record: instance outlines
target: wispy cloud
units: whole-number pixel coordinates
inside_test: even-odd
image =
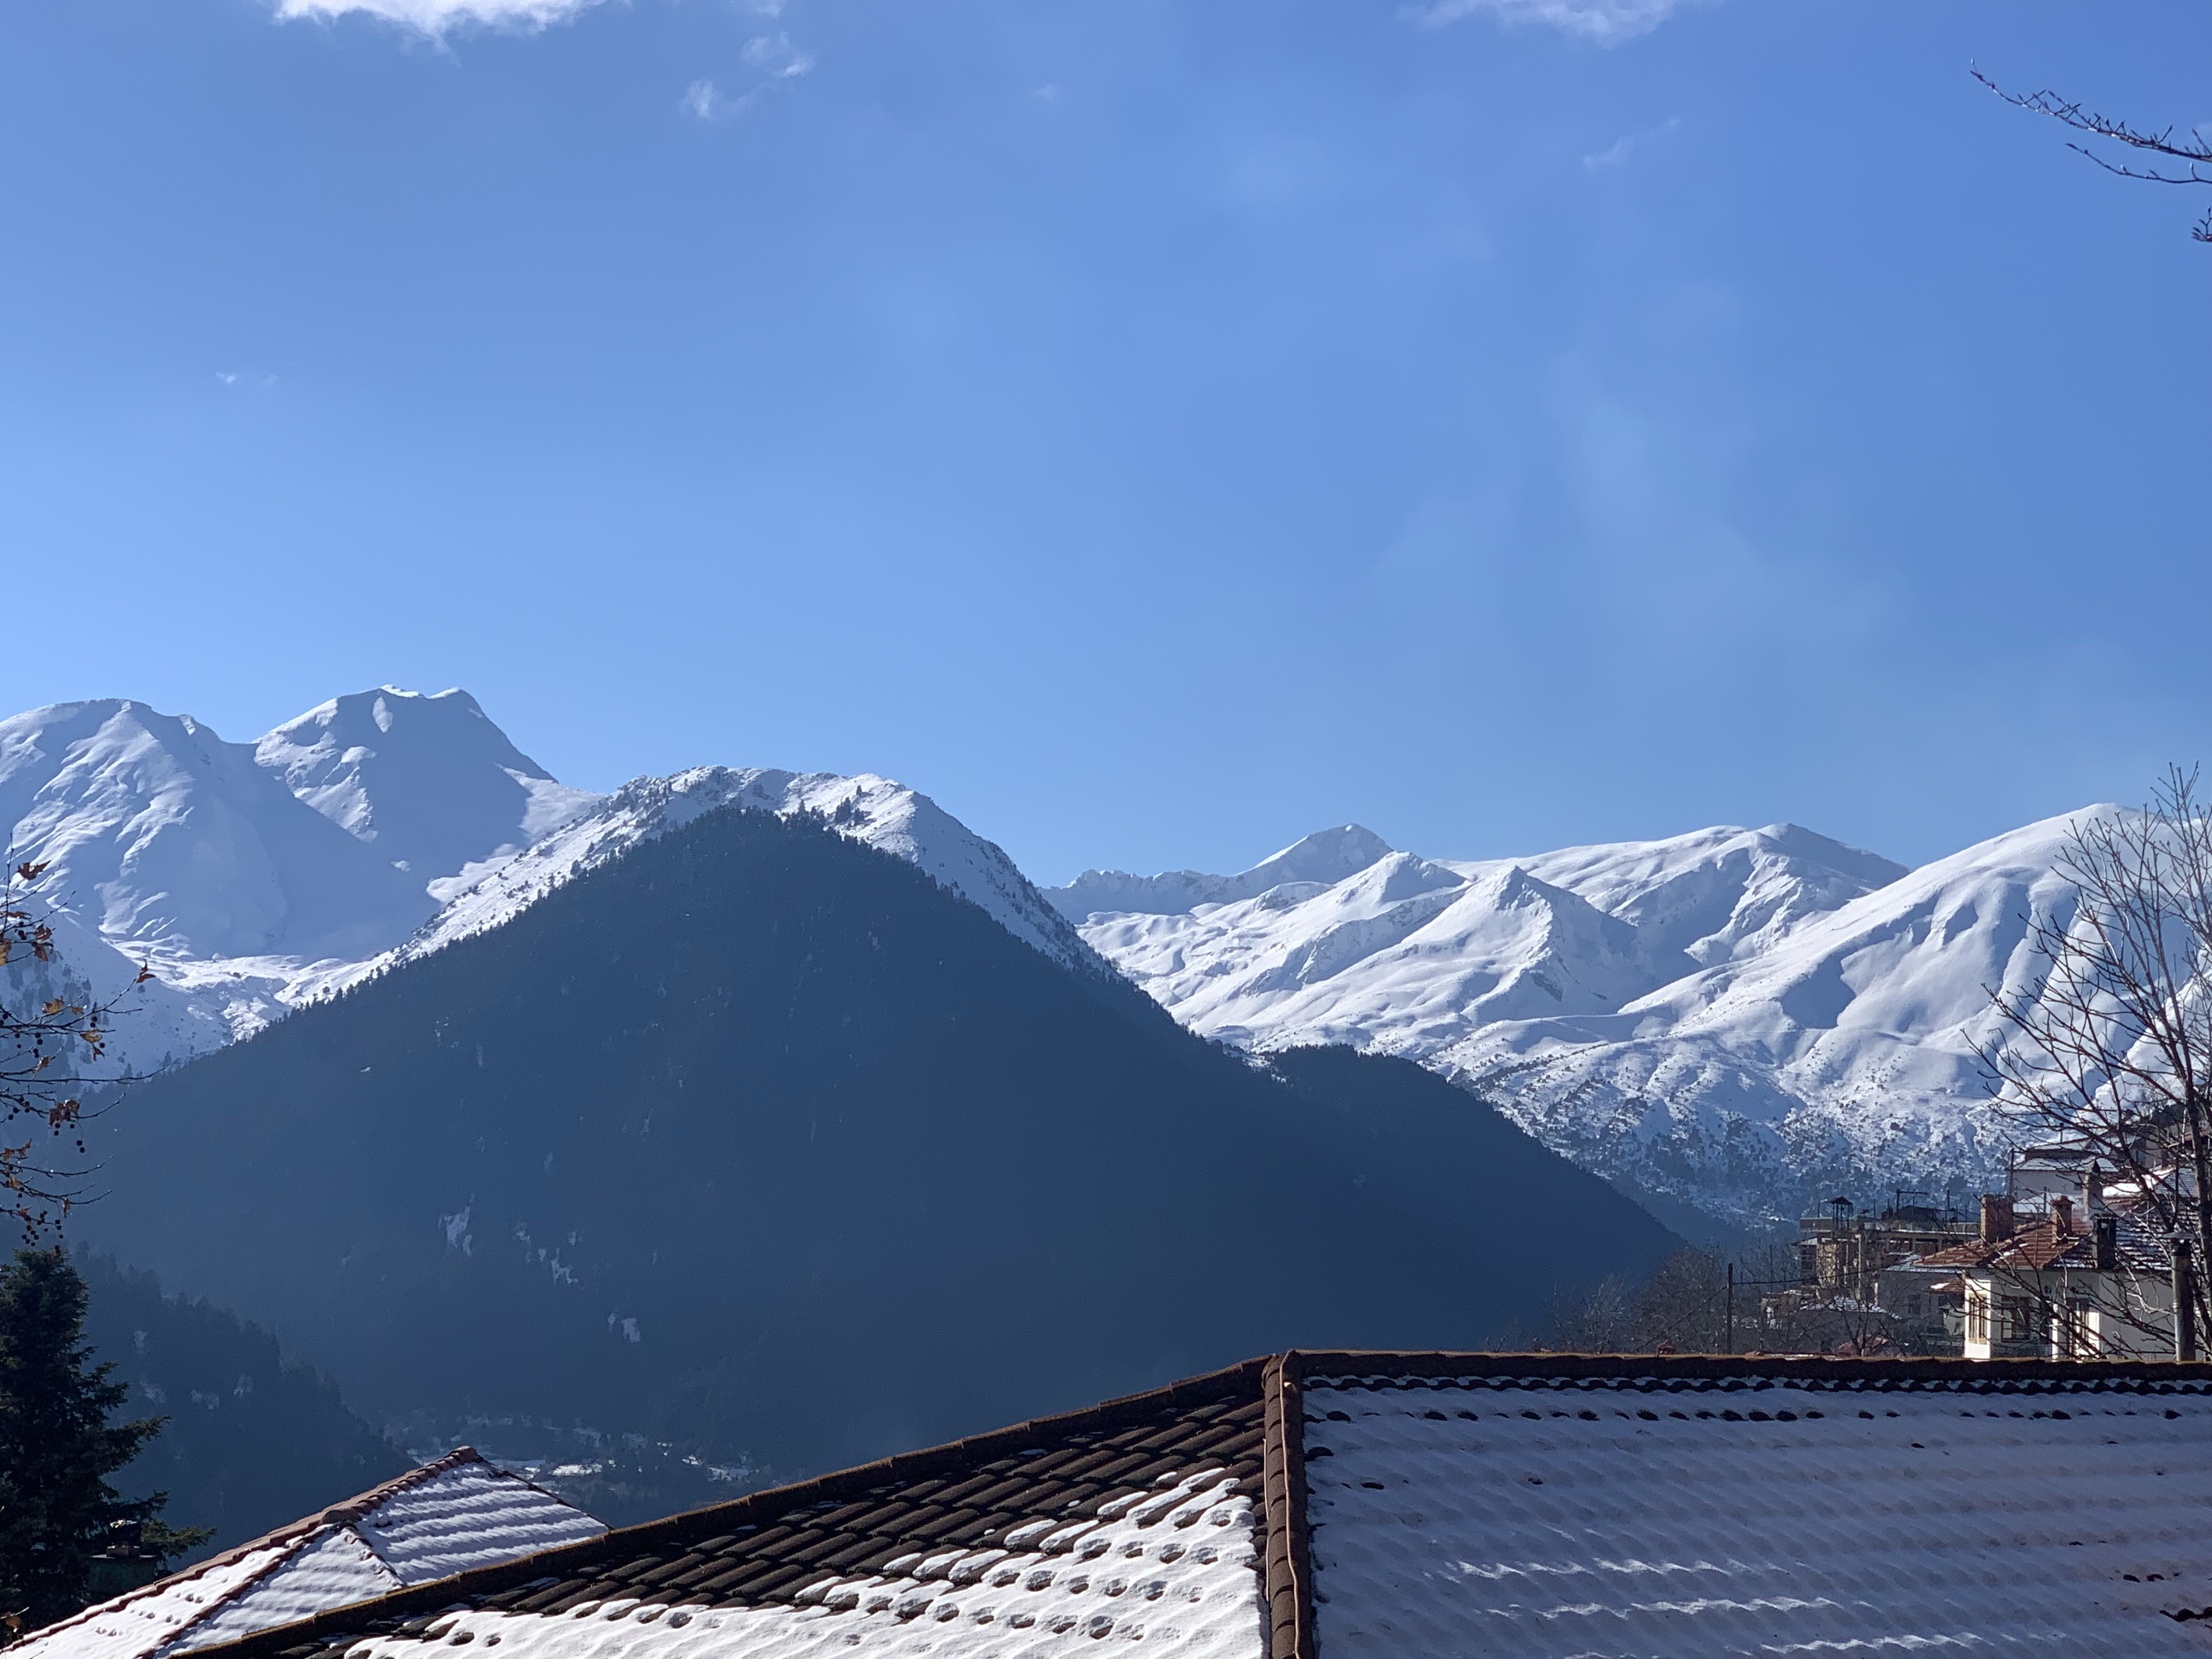
[[[1680,126],[1680,118],[1674,118],[1655,127],[1624,137],[1603,150],[1583,155],[1582,164],[1586,171],[1598,171],[1622,165],[1640,146],[1673,133]]]
[[[1432,0],[1432,3],[1414,8],[1412,13],[1424,27],[1441,27],[1474,15],[1490,15],[1506,24],[1539,23],[1584,37],[1603,46],[1615,45],[1650,32],[1677,10],[1700,0]]]
[[[333,19],[356,14],[380,19],[437,39],[455,27],[471,25],[538,29],[564,21],[596,4],[601,0],[276,0],[276,15],[281,19]]]
[[[757,36],[748,41],[740,55],[750,71],[765,77],[741,93],[728,93],[715,81],[707,77],[692,82],[678,102],[683,112],[703,122],[714,123],[731,119],[744,113],[763,96],[811,72],[815,61],[811,54],[781,34]],[[754,9],[763,9],[775,0],[754,0]]]
[[[723,94],[713,80],[702,78],[691,82],[679,101],[679,109],[697,119],[709,122],[725,118],[741,112],[743,105]]]
[[[795,79],[810,72],[815,65],[811,54],[793,44],[787,35],[779,33],[775,36],[757,36],[748,41],[743,52],[744,61],[750,66],[763,70],[776,79]]]

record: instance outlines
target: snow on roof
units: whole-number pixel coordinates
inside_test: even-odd
[[[963,1659],[1091,1651],[1090,1642],[1109,1636],[1182,1655],[1254,1659],[1262,1635],[1255,1588],[1253,1499],[1223,1468],[1194,1470],[1109,1519],[1081,1519],[1067,1528],[1033,1528],[1028,1547],[962,1547],[907,1553],[904,1565],[876,1571],[816,1572],[792,1601],[708,1611],[677,1607],[681,1591],[586,1601],[560,1615],[483,1609],[459,1613],[423,1632],[429,1639],[499,1641],[514,1659],[760,1659],[827,1652]],[[351,1648],[356,1659],[416,1659],[424,1638],[392,1636]]]
[[[426,1642],[495,1638],[520,1659],[794,1655],[823,1650],[970,1658],[1097,1651],[1084,1644],[1109,1636],[1206,1659],[1252,1659],[1264,1639],[1257,1553],[1263,1495],[1259,1361],[1166,1389],[902,1456],[609,1534],[604,1539],[324,1616],[228,1650],[225,1659],[294,1651],[416,1658]]]
[[[421,1659],[428,1645],[504,1644],[515,1659],[811,1659],[817,1654],[1050,1659],[1103,1638],[1208,1659],[1395,1659],[1406,1655],[1680,1656],[1983,1645],[2142,1659],[2197,1652],[2212,1618],[2212,1364],[2166,1362],[1291,1352],[1119,1401],[781,1488],[262,1632],[222,1651],[222,1659]]]
[[[30,1635],[10,1650],[28,1659],[147,1659],[210,1646],[477,1567],[600,1536],[608,1530],[600,1522],[464,1448],[315,1516],[301,1520],[182,1572],[102,1603]]]
[[[2076,1216],[2063,1231],[2056,1218],[2047,1215],[2032,1219],[2002,1240],[1970,1239],[1948,1249],[1921,1256],[1915,1266],[1929,1268],[1991,1269],[2000,1273],[2032,1273],[2060,1269],[2093,1270],[2096,1257],[2092,1220]],[[2159,1275],[2170,1273],[2172,1258],[2147,1205],[2115,1204],[2094,1214],[2113,1218],[2119,1265],[2130,1273]]]
[[[2202,1542],[2212,1515],[2212,1404],[2202,1385],[2159,1396],[2055,1383],[2039,1391],[1979,1395],[1906,1385],[1844,1392],[1780,1380],[1711,1378],[1671,1387],[1626,1376],[1565,1389],[1547,1380],[1309,1378],[1303,1396],[1316,1634],[1322,1652],[1336,1656],[1509,1652],[1522,1659],[1602,1654],[1672,1655],[1973,1648],[2121,1656],[2203,1655],[2203,1633],[2172,1615],[2212,1604],[2212,1562]]]

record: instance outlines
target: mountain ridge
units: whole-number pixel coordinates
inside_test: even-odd
[[[101,1000],[125,999],[110,1053],[121,1070],[147,1073],[220,1048],[305,1005],[489,926],[625,848],[728,802],[823,816],[840,833],[904,856],[1054,960],[1109,972],[999,848],[906,786],[879,778],[702,766],[663,779],[641,778],[605,794],[567,787],[515,746],[465,690],[423,694],[386,686],[328,700],[250,743],[229,743],[201,722],[125,698],[52,705],[0,720],[0,823],[9,826],[8,861],[47,866],[33,896],[51,908],[60,961],[49,970],[0,969],[51,992],[66,979]]]
[[[1276,884],[1183,872],[1152,878],[1094,872],[1045,896],[1066,913],[1100,896],[1133,902],[1075,919],[1089,942],[1195,1030],[1258,1051],[1322,1039],[1415,1059],[1496,1104],[1544,1143],[1630,1188],[1742,1227],[1774,1227],[1832,1191],[1931,1190],[1961,1202],[2000,1173],[2008,1138],[1988,1113],[1976,1048],[2004,1038],[1984,987],[2035,995],[2042,981],[2025,918],[2068,920],[2074,894],[2055,869],[2069,823],[2123,809],[2099,805],[2013,830],[1914,871],[1794,825],[1722,826],[1662,840],[1569,848],[1515,860],[1423,860],[1391,850],[1335,883]]]
[[[267,1326],[291,1352],[339,1376],[357,1408],[452,1435],[471,1423],[583,1425],[732,1468],[829,1468],[1143,1386],[1295,1340],[1358,1346],[1476,1346],[1511,1320],[1536,1324],[1553,1285],[1648,1270],[1673,1244],[1649,1214],[1431,1073],[1381,1058],[1306,1059],[1296,1080],[1195,1038],[1126,981],[1050,959],[905,858],[837,833],[826,817],[723,805],[584,870],[503,924],[454,941],[134,1090],[95,1127],[112,1192],[72,1222],[94,1243]],[[1495,1270],[1513,1240],[1543,1241],[1518,1271]]]
[[[1794,824],[1720,825],[1673,836],[1481,860],[1419,858],[1355,823],[1315,832],[1240,873],[1085,872],[1060,889],[1035,888],[1003,851],[910,787],[883,777],[705,766],[598,793],[566,787],[514,745],[465,690],[426,696],[387,687],[334,698],[246,744],[127,699],[56,705],[0,721],[0,812],[14,860],[45,860],[63,968],[96,995],[132,998],[114,1041],[122,1063],[143,1072],[215,1050],[312,1002],[499,926],[624,851],[728,805],[809,818],[906,860],[1058,963],[1127,976],[1194,1031],[1258,1053],[1316,1042],[1410,1057],[1496,1102],[1546,1143],[1644,1194],[1697,1207],[1733,1225],[1768,1226],[1830,1189],[1910,1184],[1960,1192],[1991,1177],[2003,1147],[1978,1106],[1984,983],[2033,987],[2016,919],[2068,902],[2051,871],[2063,819],[2025,827],[1916,871]],[[1,969],[50,995],[56,973]]]

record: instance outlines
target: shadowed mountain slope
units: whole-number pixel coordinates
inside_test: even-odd
[[[80,1251],[74,1259],[89,1292],[87,1331],[100,1359],[115,1364],[115,1379],[131,1389],[121,1417],[168,1417],[163,1431],[113,1480],[127,1498],[167,1490],[171,1498],[163,1518],[177,1526],[213,1526],[217,1535],[187,1559],[230,1548],[404,1472],[409,1461],[346,1407],[331,1379],[280,1353],[276,1339],[221,1308],[165,1294],[155,1274],[120,1268],[112,1259]]]
[[[112,1195],[84,1213],[88,1237],[271,1326],[291,1350],[334,1372],[362,1409],[455,1425],[504,1416],[642,1436],[701,1459],[786,1473],[846,1464],[1292,1346],[1463,1347],[1538,1311],[1556,1285],[1648,1268],[1672,1241],[1650,1217],[1456,1090],[1387,1060],[1291,1054],[1277,1074],[1192,1036],[1127,983],[1051,961],[908,864],[805,820],[724,810],[591,871],[497,928],[403,967],[138,1089],[104,1123]]]

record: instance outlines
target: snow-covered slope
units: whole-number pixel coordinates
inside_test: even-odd
[[[1541,1139],[1588,1166],[1737,1221],[1771,1220],[1837,1186],[1971,1184],[1984,1177],[1998,1156],[1972,1048],[1994,1034],[1985,985],[2022,985],[2035,970],[2023,917],[2064,913],[2073,893],[2053,872],[2067,820],[2030,826],[1915,872],[1796,827],[1718,828],[1659,842],[1578,848],[1517,860],[1437,864],[1392,851],[1357,827],[1324,832],[1239,878],[1093,873],[1048,894],[1092,945],[1194,1029],[1260,1049],[1335,1041],[1417,1058],[1494,1100]],[[1347,855],[1365,865],[1334,880],[1262,879]]]
[[[642,841],[681,827],[709,811],[730,805],[784,815],[811,813],[846,837],[909,860],[942,885],[984,909],[1016,937],[1067,966],[1103,968],[1094,953],[995,844],[981,839],[923,794],[881,777],[703,767],[665,777],[636,779],[550,833],[472,886],[457,894],[431,922],[395,951],[334,977],[341,984],[497,927],[563,884]]]
[[[1972,1188],[2002,1157],[2002,1138],[1979,1106],[1987,1095],[1975,1045],[2002,1039],[1986,987],[2033,994],[2040,989],[2040,961],[2028,945],[2029,919],[2067,921],[2076,894],[2054,871],[2069,822],[2120,809],[2095,807],[2018,830],[1936,862],[1799,927],[1764,949],[1692,975],[1602,1016],[1499,1023],[1434,1053],[1429,1062],[1503,1103],[1534,1133],[1578,1160],[1724,1214],[1755,1218],[1838,1189],[1867,1192],[1870,1184]]]
[[[52,909],[59,962],[0,970],[54,990],[66,979],[106,998],[125,992],[143,963],[155,977],[131,989],[111,1058],[123,1069],[146,1070],[218,1047],[384,965],[486,927],[620,849],[723,805],[820,814],[838,831],[908,860],[1056,960],[1096,965],[1097,958],[1003,854],[917,793],[881,778],[705,769],[635,782],[605,797],[568,788],[514,746],[465,690],[428,696],[385,687],[325,702],[250,744],[228,743],[198,722],[122,699],[55,705],[0,721],[0,823],[8,832],[8,864],[46,863],[35,896]]]
[[[1905,874],[1904,867],[1791,826],[1707,830],[1665,841],[1572,848],[1525,860],[1443,864],[1397,851],[1356,824],[1310,836],[1239,877],[1217,878],[1183,872],[1148,878],[1093,871],[1046,895],[1098,950],[1194,1030],[1259,1048],[1340,1041],[1424,1059],[1498,1021],[1611,1012],[1708,964],[1765,950],[1804,923]]]
[[[328,702],[264,736],[253,748],[257,764],[277,775],[290,792],[401,871],[422,872],[424,890],[440,903],[551,830],[597,804],[599,796],[566,787],[512,744],[467,692],[455,690],[427,697],[384,688]]]

